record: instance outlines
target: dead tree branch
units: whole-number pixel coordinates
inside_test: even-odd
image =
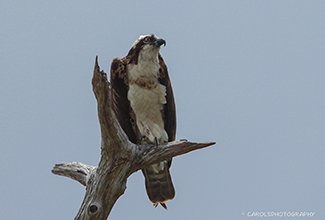
[[[103,220],[107,219],[113,206],[117,200],[125,192],[127,179],[131,174],[143,168],[161,161],[187,153],[191,151],[210,146],[215,144],[214,142],[202,143],[195,143],[184,140],[170,142],[165,144],[156,145],[136,145],[130,142],[127,136],[122,129],[111,109],[109,102],[110,92],[110,86],[105,72],[100,70],[98,63],[98,58],[96,57],[93,79],[92,80],[93,91],[97,100],[98,106],[98,114],[101,130],[101,136],[102,140],[101,147],[101,159],[99,163],[98,168],[80,163],[81,162],[62,163],[56,164],[52,171],[54,174],[68,177],[79,182],[86,187],[86,193],[80,209],[75,219],[78,220],[91,220],[89,219]]]

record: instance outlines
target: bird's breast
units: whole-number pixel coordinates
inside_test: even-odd
[[[134,82],[140,85],[143,84],[150,85],[154,84],[158,82],[158,78],[159,70],[160,67],[158,62],[154,60],[149,60],[151,61],[139,61],[138,65],[131,64],[127,66],[127,68],[128,78],[130,83],[134,83]]]
[[[165,130],[162,112],[163,106],[166,102],[166,87],[160,84],[156,84],[155,88],[148,89],[137,84],[133,83],[134,84],[129,84],[128,98],[131,106],[135,114],[136,118],[136,123],[140,133],[140,136],[144,136],[148,138],[150,142],[154,142],[155,138],[157,138],[158,142],[161,143],[168,140],[168,135]]]
[[[130,65],[127,67],[129,86],[128,95],[128,99],[136,117],[136,123],[139,130],[141,136],[146,136],[152,143],[156,137],[160,143],[168,140],[168,136],[164,128],[164,124],[162,112],[163,106],[166,102],[166,88],[164,85],[160,84],[158,80],[159,66],[158,62],[140,62],[136,65]]]
[[[136,118],[136,123],[140,133],[140,136],[146,136],[153,143],[156,137],[159,142],[168,141],[168,136],[164,128],[164,124],[162,112],[163,106],[166,102],[166,87],[158,83],[158,81],[153,83],[146,81],[139,83],[136,81],[132,81],[134,82],[129,82],[128,99],[130,101],[130,105],[135,114]]]

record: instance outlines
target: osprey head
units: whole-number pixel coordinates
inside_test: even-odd
[[[160,38],[153,34],[149,35],[141,35],[133,44],[128,54],[129,57],[130,55],[130,62],[136,64],[138,63],[139,59],[143,60],[158,59],[158,55],[159,51],[161,45],[166,45],[166,41],[164,39]]]

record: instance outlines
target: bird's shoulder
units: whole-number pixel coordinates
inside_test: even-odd
[[[113,59],[111,65],[111,80],[123,79],[124,83],[127,83],[127,68],[126,68],[128,61],[127,57],[125,57],[121,59],[116,57],[116,58]]]

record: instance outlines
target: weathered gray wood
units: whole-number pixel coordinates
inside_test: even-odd
[[[53,175],[54,174],[63,176],[68,177],[79,182],[83,185],[86,186],[88,180],[90,176],[90,174],[96,170],[96,167],[88,165],[78,162],[72,162],[68,163],[62,162],[63,163],[56,164],[52,170]]]
[[[97,100],[98,106],[98,114],[101,130],[101,136],[102,140],[101,147],[101,159],[97,168],[77,162],[56,164],[52,171],[55,174],[65,176],[75,180],[86,186],[86,192],[84,200],[78,213],[75,219],[82,220],[90,219],[103,220],[107,219],[112,208],[117,200],[125,192],[127,179],[131,174],[145,167],[170,158],[187,153],[194,150],[207,147],[215,144],[214,142],[202,143],[195,143],[184,140],[170,142],[165,144],[156,145],[136,145],[130,142],[121,127],[111,109],[109,102],[110,85],[107,79],[107,74],[100,70],[98,63],[98,58],[96,57],[93,79],[92,80],[93,91]]]

